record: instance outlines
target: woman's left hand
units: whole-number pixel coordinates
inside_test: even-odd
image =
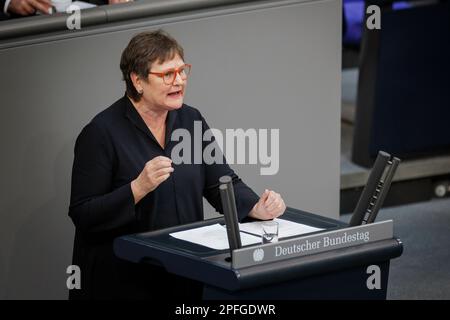
[[[274,191],[268,190],[266,189],[262,195],[249,214],[250,217],[262,220],[268,220],[276,218],[282,215],[286,211],[286,206],[283,200],[280,195]]]

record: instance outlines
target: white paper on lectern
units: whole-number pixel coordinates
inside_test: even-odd
[[[290,221],[283,219],[279,219],[277,218],[273,220],[279,223],[279,228],[278,237],[282,238],[299,235],[319,231],[325,229],[318,228],[303,224]],[[262,235],[262,225],[263,221],[258,221],[252,222],[247,223],[239,224],[240,231],[244,231],[258,236]]]
[[[73,1],[72,3],[73,5],[77,5],[80,9],[87,9],[95,7],[97,6],[94,4],[92,4],[87,2],[81,1]]]
[[[191,242],[208,247],[213,249],[220,250],[229,249],[228,239],[226,229],[225,227],[219,224],[216,224],[207,226],[173,233],[169,235],[178,239]],[[240,232],[241,242],[243,246],[259,243],[261,243],[261,238],[256,236],[255,236]]]

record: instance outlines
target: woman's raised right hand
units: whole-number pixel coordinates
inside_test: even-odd
[[[131,187],[135,200],[135,204],[141,200],[145,195],[154,190],[164,181],[167,179],[174,170],[172,166],[172,161],[170,158],[162,156],[158,156],[149,161],[145,164],[144,168],[137,178],[131,182]]]

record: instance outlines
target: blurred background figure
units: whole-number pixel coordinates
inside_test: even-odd
[[[355,206],[356,195],[365,184],[364,179],[354,182],[372,166],[378,151],[383,150],[402,159],[402,177],[394,182],[395,186],[391,190],[391,197],[385,202],[388,206],[427,200],[434,196],[440,198],[450,195],[450,137],[448,130],[450,95],[449,91],[450,49],[449,36],[450,2],[446,0],[397,1],[393,0],[343,0],[342,67],[341,152],[341,212],[351,212]],[[368,29],[365,22],[368,17],[367,8],[375,3],[379,8],[380,29]]]
[[[44,13],[48,13],[52,5],[50,0],[9,0],[11,1],[5,0],[0,0],[0,2],[5,19],[9,16],[27,16],[36,14],[37,11]]]
[[[38,14],[52,14],[52,0],[0,0],[0,5],[1,11],[0,16],[0,20],[5,20],[11,18],[15,18],[35,15]],[[100,5],[116,4],[133,1],[134,0],[85,0],[81,1],[99,6]]]

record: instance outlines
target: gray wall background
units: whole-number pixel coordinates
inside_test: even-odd
[[[67,214],[70,191],[70,180],[74,141],[81,129],[95,115],[124,94],[119,67],[120,54],[132,36],[140,31],[162,27],[180,41],[185,49],[187,61],[194,65],[185,102],[200,109],[211,127],[222,129],[231,128],[280,129],[280,170],[276,176],[260,176],[260,165],[233,165],[234,170],[259,194],[267,187],[280,192],[288,206],[335,218],[339,211],[340,115],[341,1],[274,1],[263,4],[240,5],[228,10],[216,9],[124,23],[106,28],[89,28],[76,34],[42,37],[12,48],[0,49],[0,83],[1,97],[0,120],[1,161],[0,200],[0,299],[63,299],[67,298],[66,269],[71,263],[74,228]],[[214,210],[206,204],[206,218],[215,216]]]

